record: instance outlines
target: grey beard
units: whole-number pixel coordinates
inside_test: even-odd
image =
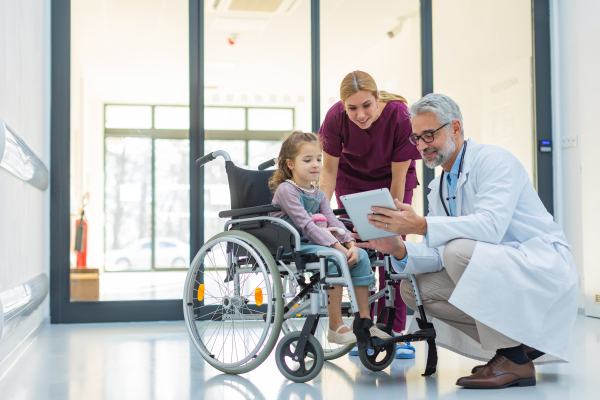
[[[432,169],[440,165],[444,164],[451,159],[456,149],[456,144],[451,136],[448,132],[446,136],[446,142],[442,149],[437,149],[437,154],[435,159],[429,162],[425,161],[425,157],[423,157],[424,162],[427,167]]]

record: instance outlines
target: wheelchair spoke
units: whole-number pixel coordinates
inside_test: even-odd
[[[213,315],[217,313],[218,309],[217,307],[217,310],[209,312],[200,316],[195,319],[199,321],[202,320],[200,319],[211,314],[213,314]],[[200,308],[205,307],[207,306],[203,306]],[[211,320],[212,322],[212,319]]]
[[[231,332],[231,330],[233,327],[233,321],[231,321],[231,326],[227,333],[227,335],[225,337],[224,342],[226,342],[228,337]],[[224,348],[224,345],[219,352],[219,353],[216,358],[219,359],[220,355]]]

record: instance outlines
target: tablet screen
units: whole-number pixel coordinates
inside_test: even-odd
[[[372,214],[371,207],[376,206],[390,209],[397,210],[392,197],[388,189],[384,188],[343,196],[340,197],[345,209],[348,214],[360,237],[364,241],[381,238],[395,236],[399,235],[382,230],[370,224],[367,215]]]

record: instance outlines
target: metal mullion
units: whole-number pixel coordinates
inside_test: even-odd
[[[156,169],[155,138],[152,138],[151,141],[151,271],[155,271],[156,249],[156,231],[155,227],[156,219],[156,186],[155,188],[156,180]]]
[[[156,218],[156,190],[155,186],[156,182],[155,176],[156,170],[155,160],[156,162],[155,147],[155,139],[153,136],[151,139],[151,271],[155,272],[156,250],[156,232],[155,228]],[[151,127],[154,131],[155,127],[154,119],[155,121],[155,106],[151,106]]]
[[[320,125],[320,0],[311,0],[311,93],[312,125],[312,131],[316,133],[319,131]]]
[[[189,10],[190,82],[190,128],[189,132],[190,154],[190,258],[191,261],[204,242],[204,198],[203,194],[204,182],[204,169],[200,170],[195,166],[195,161],[203,155],[205,138],[204,123],[204,6],[204,0],[189,0]],[[199,282],[204,284],[203,274],[199,274]]]
[[[534,180],[538,194],[548,212],[554,216],[554,190],[553,167],[553,153],[561,143],[553,143],[552,152],[544,153],[540,151],[539,142],[543,140],[552,142],[552,90],[551,67],[551,42],[550,9],[549,0],[532,0],[531,5],[533,68],[533,85],[534,141]]]
[[[70,298],[70,270],[69,266],[70,252],[70,131],[70,104],[71,54],[70,50],[71,36],[71,2],[54,0],[51,7],[51,76],[52,88],[50,105],[52,118],[50,120],[50,199],[50,295],[51,323],[60,323],[69,316]]]
[[[421,30],[421,62],[422,84],[422,96],[433,93],[434,89],[433,60],[433,42],[432,19],[432,0],[421,0],[420,4]],[[428,185],[435,177],[435,170],[427,167],[423,161],[423,182],[421,182],[423,194],[423,215],[428,215]]]

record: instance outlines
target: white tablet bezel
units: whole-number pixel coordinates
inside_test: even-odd
[[[384,188],[353,194],[342,196],[340,198],[346,211],[358,233],[363,241],[388,237],[397,236],[397,234],[385,231],[369,224],[367,214],[374,214],[371,210],[372,206],[382,207],[394,210],[398,210],[388,189]]]

